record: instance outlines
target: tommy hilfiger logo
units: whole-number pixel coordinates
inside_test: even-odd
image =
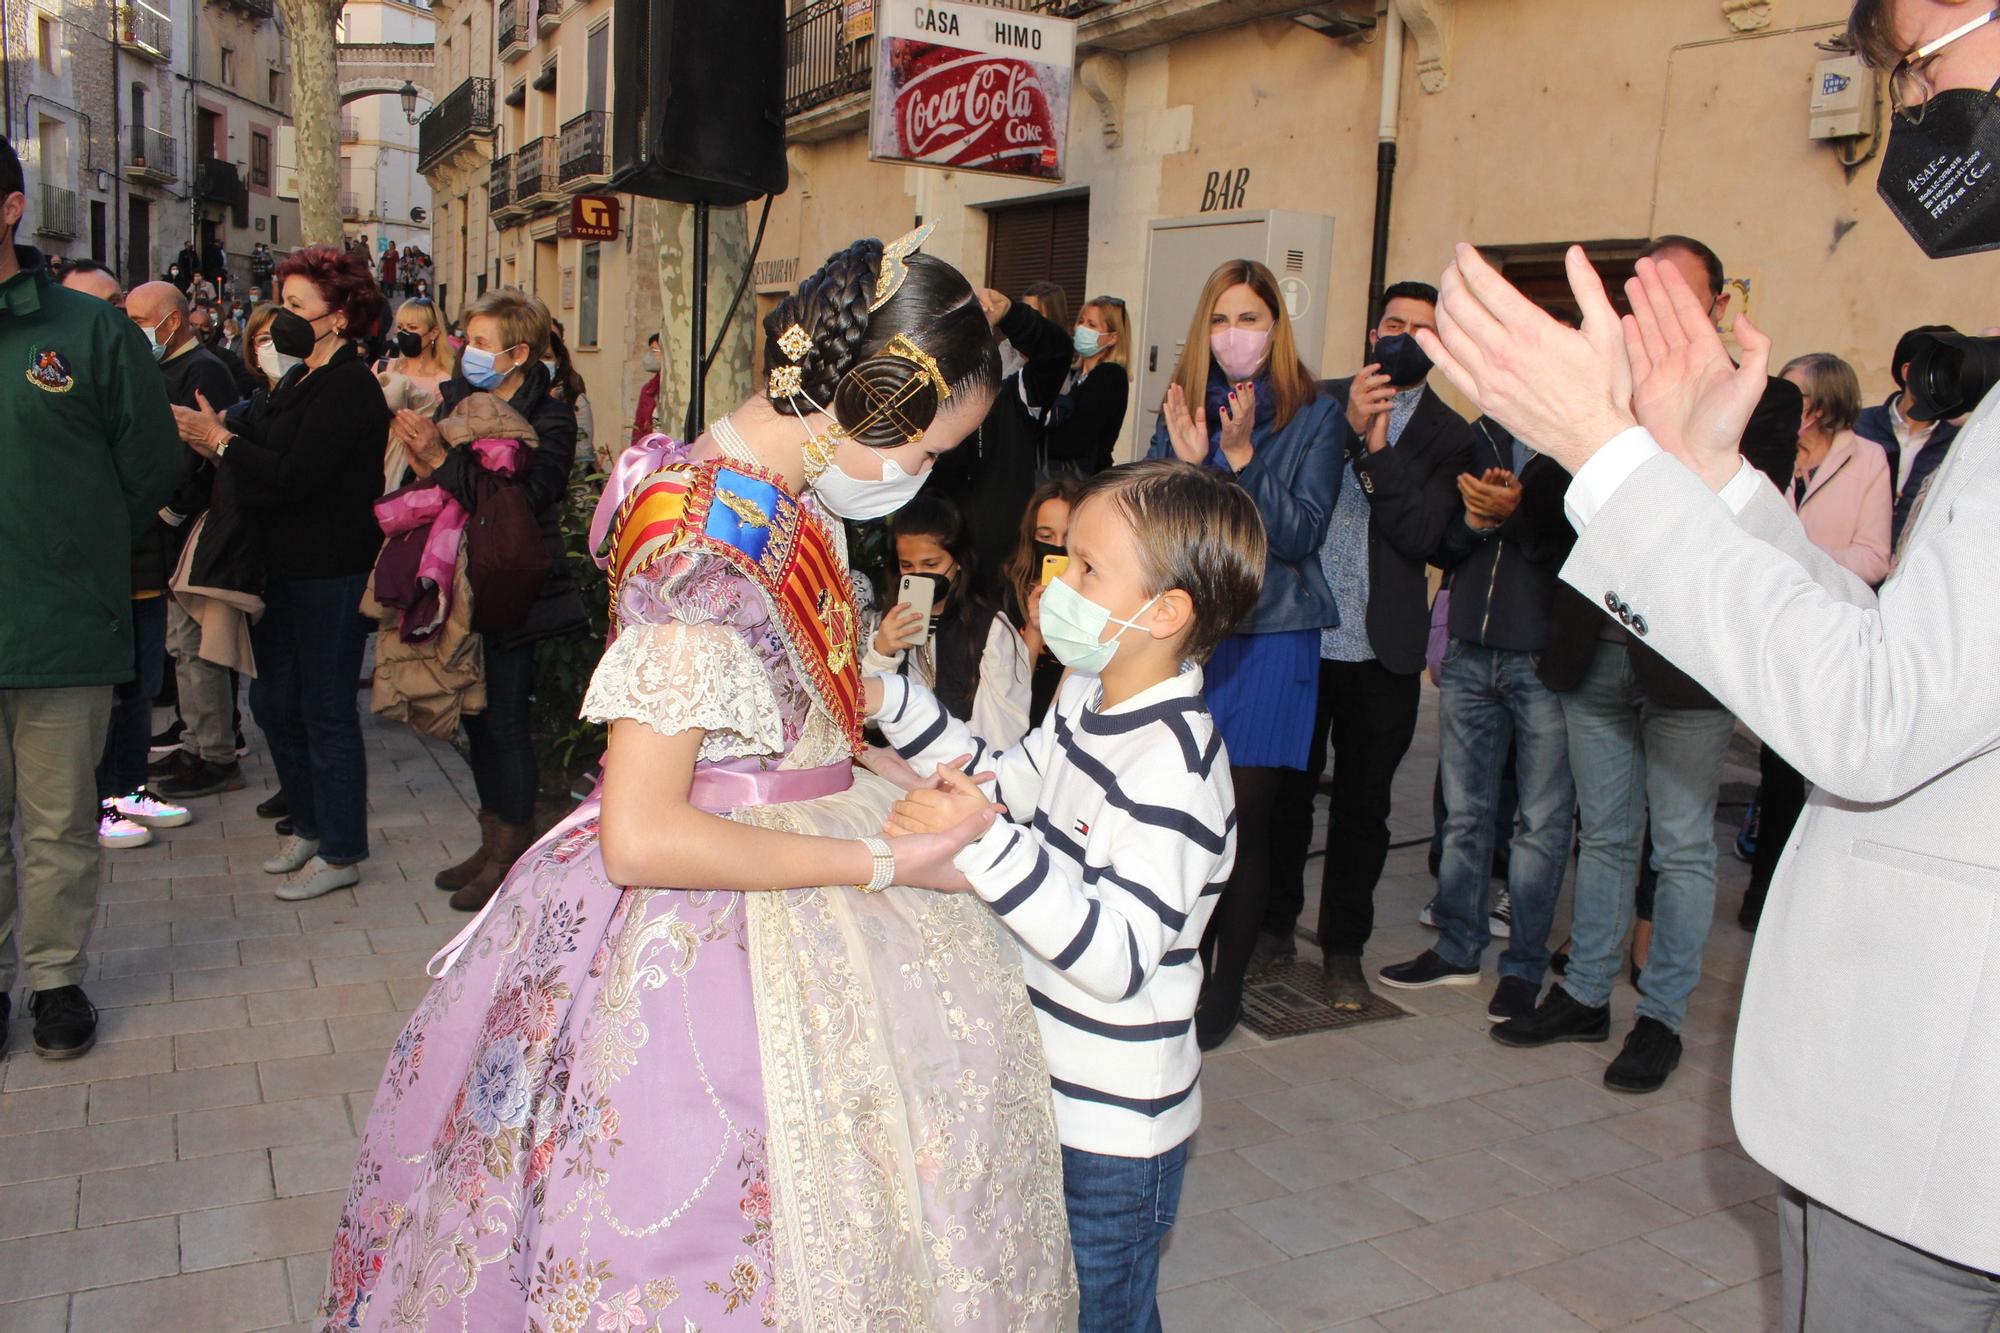
[[[37,387],[46,391],[59,394],[68,392],[74,384],[74,376],[69,362],[58,350],[36,348],[31,353],[32,360],[26,378]]]
[[[1074,832],[1081,836],[1089,837],[1090,831],[1090,824],[1080,819],[1075,821],[1074,826]]]

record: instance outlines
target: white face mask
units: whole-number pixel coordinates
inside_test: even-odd
[[[274,345],[267,341],[260,344],[256,352],[256,359],[258,367],[274,384],[282,379],[293,368],[302,362],[302,358],[288,356],[277,351]]]
[[[854,521],[867,521],[882,518],[898,510],[918,493],[927,477],[926,471],[913,475],[904,471],[893,458],[882,456],[882,478],[871,481],[856,478],[842,470],[837,462],[830,463],[813,484],[812,489],[822,504],[835,516]]]

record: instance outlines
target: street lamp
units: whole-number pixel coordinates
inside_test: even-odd
[[[400,100],[408,123],[412,125],[417,123],[416,107],[419,91],[413,82],[406,81],[399,91]]]

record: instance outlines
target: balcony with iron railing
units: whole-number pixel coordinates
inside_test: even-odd
[[[177,179],[177,145],[175,139],[159,131],[141,126],[132,126],[129,131],[125,169],[128,179],[153,183],[169,183]]]
[[[542,136],[524,143],[514,155],[514,196],[516,201],[523,204],[534,202],[537,196],[554,192],[557,185],[553,150],[556,143],[550,136]]]
[[[538,33],[546,35],[556,30],[559,23],[565,0],[534,0]]]
[[[226,204],[234,204],[242,191],[240,175],[233,163],[217,158],[207,158],[197,161],[193,184],[195,199],[204,202]]]
[[[427,172],[454,149],[475,136],[490,135],[494,128],[493,80],[484,78],[467,79],[441,100],[423,117],[418,130],[419,149],[418,170]]]
[[[274,16],[275,10],[273,0],[218,0],[219,3],[232,7],[254,19],[267,20]]]
[[[358,197],[353,191],[342,191],[339,195],[339,205],[341,216],[344,220],[358,220],[361,216],[361,209]]]
[[[502,60],[510,59],[526,51],[531,44],[527,23],[522,12],[523,5],[533,6],[534,0],[501,0],[496,9],[495,20],[496,48]]]
[[[128,52],[146,59],[164,63],[172,57],[173,22],[169,15],[140,0],[117,5],[114,20],[117,44]]]
[[[78,196],[72,191],[44,183],[39,188],[40,211],[37,216],[36,231],[39,235],[62,238],[74,237],[78,231]]]
[[[561,128],[558,150],[558,182],[563,185],[582,184],[600,180],[608,174],[606,147],[606,113],[602,111],[587,111],[565,123]]]
[[[489,213],[497,218],[510,211],[513,201],[513,160],[510,155],[493,159],[488,185],[488,199]]]
[[[340,142],[347,143],[357,142],[360,138],[360,131],[357,120],[353,114],[341,114],[339,127]]]

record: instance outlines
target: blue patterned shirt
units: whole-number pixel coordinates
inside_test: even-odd
[[[1367,633],[1366,611],[1369,589],[1369,503],[1351,459],[1343,464],[1341,489],[1319,557],[1340,614],[1340,625],[1321,630],[1321,658],[1347,662],[1371,661],[1376,657]],[[1394,448],[1420,403],[1425,386],[1420,385],[1397,393],[1389,411],[1388,444]]]

